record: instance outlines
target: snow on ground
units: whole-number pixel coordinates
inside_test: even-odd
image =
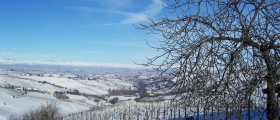
[[[10,115],[19,115],[26,111],[27,110],[32,109],[30,108],[35,109],[49,102],[53,102],[57,103],[58,107],[59,107],[62,114],[65,115],[71,113],[87,110],[93,105],[89,105],[89,103],[85,102],[86,103],[81,103],[71,102],[59,100],[55,98],[51,95],[33,92],[27,92],[27,95],[23,94],[23,92],[22,91],[18,91],[1,88],[0,89],[0,119],[5,117],[5,119],[10,117]],[[70,100],[75,100],[73,96],[72,95]],[[12,96],[16,96],[15,98]]]
[[[108,94],[108,90],[111,89],[127,89],[133,86],[133,84],[123,81],[119,79],[111,78],[115,76],[113,75],[106,75],[106,77],[112,77],[107,79],[87,80],[75,80],[63,77],[36,76],[33,76],[23,75],[23,73],[17,73],[13,71],[8,71],[0,70],[0,85],[2,86],[6,84],[14,85],[22,87],[31,88],[35,88],[41,90],[62,91],[77,89],[82,93],[86,93],[90,94],[101,95]],[[48,82],[44,84],[43,85],[43,81]],[[65,75],[68,76],[72,76],[70,75]],[[56,76],[55,74],[52,75]]]
[[[106,78],[116,78],[116,76],[112,74],[107,74],[103,76]]]
[[[5,81],[1,76],[0,79],[0,86],[2,86],[7,83],[6,79]]]
[[[91,86],[103,91],[104,94],[107,94],[107,91],[110,89],[122,89],[123,87],[123,85],[121,85],[121,82],[115,82],[115,79],[108,79],[104,80],[102,79],[99,79],[95,80],[77,80],[80,82],[89,86]],[[127,87],[131,86],[131,84],[127,85],[129,86],[125,86]]]
[[[116,97],[117,97],[119,101],[126,101],[133,100],[137,97],[133,96],[111,96],[107,99],[112,99]]]
[[[107,90],[103,90],[99,88],[96,88],[92,86],[85,84],[76,80],[64,78],[51,77],[47,77],[31,76],[22,76],[25,78],[32,79],[38,81],[45,81],[51,84],[57,85],[68,89],[73,89],[71,90],[75,89],[79,90],[79,92],[83,93],[87,93],[99,95],[106,94],[107,92]]]
[[[144,79],[149,79],[149,77],[147,76],[142,75],[137,78]]]
[[[92,105],[97,105],[96,101],[95,103],[94,100],[86,98],[87,97],[76,95],[68,94],[66,95],[70,98],[66,101],[76,102],[77,103],[82,103]]]
[[[65,91],[71,89],[77,89],[81,93],[87,93],[91,94],[100,95],[108,94],[108,89],[118,89],[129,88],[133,86],[131,83],[114,78],[116,76],[110,75],[105,76],[106,79],[88,80],[75,80],[62,77],[57,73],[50,74],[44,73],[44,76],[32,76],[24,75],[25,73],[10,71],[2,70],[1,68],[0,73],[0,119],[6,119],[10,117],[10,115],[20,115],[24,112],[31,109],[35,109],[47,103],[53,102],[57,103],[63,116],[72,113],[88,110],[91,107],[98,103],[94,102],[94,98],[92,99],[77,95],[65,94],[70,98],[67,100],[59,100],[55,98],[51,95],[37,92],[27,92],[27,94],[23,91],[19,91],[10,89],[2,88],[2,86],[8,86],[8,84],[18,86],[29,88],[35,88],[41,90],[61,91]],[[122,96],[118,96],[119,100],[125,103],[127,102],[130,103],[135,97]],[[105,101],[100,101],[98,104],[100,104]],[[69,77],[74,75],[65,75]],[[43,84],[43,81],[48,82]],[[52,77],[48,76],[52,74]]]
[[[92,81],[86,80],[76,80],[65,78],[53,77],[49,77],[31,76],[17,76],[19,77],[27,79],[29,79],[29,82],[28,82],[19,83],[19,81],[23,82],[21,81],[23,80],[15,81],[17,80],[13,80],[22,85],[30,87],[31,84],[38,86],[40,85],[32,82],[30,83],[29,84],[30,80],[39,81],[45,81],[51,84],[53,84],[61,86],[65,88],[72,89],[77,89],[80,91],[78,92],[93,94],[99,95],[108,94],[108,92],[107,92],[109,88],[114,89],[119,89],[128,88],[132,86],[132,84],[118,79],[110,79],[100,80],[102,79],[94,80],[90,80]],[[45,87],[41,89],[46,89],[46,87]],[[7,79],[9,78],[4,78]],[[15,84],[17,83],[12,83]]]
[[[31,88],[35,88],[41,90],[45,90],[62,91],[66,91],[66,89],[57,87],[49,84],[43,84],[36,81],[34,81],[31,79],[25,79],[13,76],[1,75],[0,78],[0,83],[3,87],[3,85],[7,85],[8,84],[22,87]]]
[[[67,78],[68,77],[78,77],[76,75],[68,74],[64,74],[63,76]]]
[[[123,81],[119,79],[106,79],[109,81],[115,84],[116,84],[129,87],[134,86],[132,84],[127,82],[128,81]]]

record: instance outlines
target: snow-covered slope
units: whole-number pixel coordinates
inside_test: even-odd
[[[46,91],[67,91],[75,89],[79,90],[80,93],[85,93],[97,95],[101,95],[108,94],[108,89],[128,89],[132,87],[132,84],[121,80],[116,78],[112,75],[103,76],[98,79],[92,80],[74,80],[67,77],[74,77],[73,75],[63,76],[56,75],[52,73],[53,76],[46,75],[46,72],[44,76],[30,75],[26,75],[23,73],[12,71],[7,71],[1,68],[0,73],[0,120],[9,118],[12,115],[20,115],[24,112],[31,109],[35,109],[45,104],[52,102],[56,103],[60,109],[62,115],[66,115],[72,113],[74,113],[87,110],[97,104],[96,102],[92,99],[77,95],[65,94],[70,98],[66,100],[60,100],[52,96],[54,95],[45,94],[37,92],[27,92],[27,94],[23,91],[15,89],[20,87],[37,89],[41,91],[45,90]],[[7,86],[15,88],[14,89],[6,88]],[[103,104],[101,103],[105,101],[100,101],[98,104]]]
[[[19,115],[26,111],[30,109],[35,109],[47,103],[53,102],[57,104],[61,111],[63,115],[80,111],[87,110],[90,108],[89,104],[85,102],[85,103],[80,102],[66,101],[59,100],[50,95],[46,94],[39,93],[33,92],[28,92],[27,94],[23,94],[23,92],[19,91],[10,90],[2,88],[0,88],[0,118],[4,119],[8,118],[12,115]]]
[[[12,85],[29,88],[35,88],[41,90],[63,91],[67,91],[75,89],[79,90],[80,93],[86,93],[90,94],[101,95],[108,94],[108,90],[111,89],[127,89],[134,85],[132,85],[132,84],[122,80],[114,78],[108,78],[108,74],[103,78],[92,80],[76,80],[64,77],[55,76],[51,77],[47,76],[42,76],[44,77],[34,75],[32,76],[28,76],[13,72],[9,71],[1,70],[0,73],[0,84],[1,86],[9,84]],[[48,83],[45,84],[41,83],[44,81]]]

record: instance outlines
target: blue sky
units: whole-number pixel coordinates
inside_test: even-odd
[[[147,62],[145,57],[151,57],[159,54],[154,49],[147,47],[145,40],[154,45],[158,45],[157,39],[162,36],[153,34],[145,34],[145,31],[134,28],[133,24],[142,23],[148,23],[146,16],[150,15],[154,17],[160,17],[165,15],[162,0],[0,0],[0,63],[14,64],[16,63],[39,64],[73,65],[125,67],[138,67],[132,62],[143,63]]]

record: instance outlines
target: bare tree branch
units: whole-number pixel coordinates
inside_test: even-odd
[[[161,34],[164,39],[159,41],[160,45],[154,49],[162,51],[162,54],[148,59],[148,62],[141,65],[149,66],[153,66],[160,76],[167,75],[171,76],[175,82],[170,89],[176,91],[181,94],[175,95],[174,100],[179,101],[178,103],[189,103],[194,105],[199,104],[204,106],[213,107],[214,103],[219,103],[220,106],[233,105],[238,109],[243,109],[245,104],[253,98],[261,102],[265,97],[267,104],[267,119],[278,119],[278,109],[275,92],[275,85],[279,82],[280,56],[280,2],[277,0],[261,0],[257,1],[251,0],[187,0],[182,1],[178,0],[163,0],[167,3],[165,7],[170,10],[170,15],[175,14],[171,17],[165,17],[160,19],[147,17],[151,24],[140,24],[136,28],[148,31],[148,33]],[[267,95],[261,92],[267,86]],[[156,60],[161,60],[161,64],[156,64]]]

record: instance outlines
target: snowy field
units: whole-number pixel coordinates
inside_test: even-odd
[[[22,76],[20,77],[24,78],[37,81],[45,81],[51,84],[53,84],[61,86],[64,88],[69,89],[75,89],[79,90],[79,92],[83,93],[87,93],[91,94],[100,95],[108,94],[108,90],[109,88],[114,89],[119,89],[124,88],[122,87],[128,88],[132,86],[132,84],[128,83],[127,83],[118,79],[109,79],[103,80],[105,79],[89,80],[75,80],[66,78],[52,77],[48,77],[30,76]],[[35,87],[41,88],[40,87],[39,85],[38,85],[33,87]]]
[[[66,94],[70,99],[60,100],[54,97],[50,94],[46,94],[37,92],[27,92],[26,95],[24,91],[4,88],[4,86],[9,86],[13,85],[16,89],[17,86],[35,89],[42,91],[56,91],[63,92],[76,89],[81,93],[85,93],[93,95],[103,95],[108,94],[108,90],[121,89],[133,89],[133,84],[119,79],[114,75],[109,74],[107,75],[95,75],[96,79],[92,80],[70,79],[77,76],[70,74],[64,74],[62,77],[60,73],[44,73],[43,76],[31,75],[27,75],[23,72],[7,71],[3,69],[0,69],[0,120],[5,120],[12,115],[20,115],[24,112],[31,109],[35,109],[45,104],[53,102],[56,103],[59,108],[62,115],[71,119],[85,119],[87,116],[90,119],[102,120],[107,118],[112,119],[123,119],[124,117],[127,119],[153,119],[159,118],[168,120],[172,118],[178,120],[184,119],[184,115],[179,115],[179,113],[186,113],[190,117],[202,119],[226,119],[226,113],[223,110],[219,113],[215,112],[204,114],[203,108],[195,108],[181,109],[169,107],[167,103],[145,104],[137,103],[133,100],[136,96],[110,96],[108,99],[118,98],[119,102],[113,106],[105,106],[107,109],[96,111],[88,111],[91,107],[103,105],[112,105],[103,100],[96,102],[94,98],[87,98],[83,96],[70,94]],[[243,115],[242,120],[245,120],[250,118],[253,120],[266,119],[265,110],[251,110],[250,117],[248,117],[248,113],[245,109],[242,113]],[[229,116],[227,118],[237,120],[236,116]],[[166,100],[167,99],[173,96],[165,96]],[[139,76],[142,78],[149,78],[145,76]],[[73,116],[69,116],[70,113]]]
[[[108,94],[108,90],[111,89],[118,89],[129,88],[133,86],[132,84],[118,79],[112,78],[114,76],[110,75],[104,75],[102,79],[92,80],[76,80],[67,78],[70,77],[68,76],[74,77],[74,75],[64,75],[68,77],[59,77],[59,75],[53,74],[53,76],[51,77],[47,76],[49,75],[44,75],[44,77],[36,76],[37,75],[32,76],[28,76],[17,73],[10,71],[6,71],[2,69],[1,71],[0,69],[0,85],[2,86],[6,84],[14,85],[29,88],[35,88],[41,90],[42,90],[64,91],[77,89],[81,93],[85,93],[97,95],[101,95]],[[50,83],[48,84],[42,84],[43,81]],[[61,87],[56,87],[59,86]]]
[[[205,112],[204,113],[203,108],[189,108],[183,109],[185,108],[175,108],[171,106],[168,106],[168,103],[160,102],[162,103],[156,102],[158,103],[138,103],[124,104],[120,103],[113,106],[106,106],[104,109],[96,111],[86,111],[69,116],[66,116],[65,119],[80,119],[87,120],[85,119],[104,120],[121,120],[125,119],[130,120],[154,120],[158,119],[163,120],[267,120],[266,112],[265,110],[257,109],[251,109],[249,114],[248,109],[240,111],[239,110],[240,113],[237,118],[237,114],[233,113],[237,111],[230,111],[226,112],[226,111],[215,112],[209,111]]]
[[[65,94],[70,98],[66,100],[60,100],[54,97],[50,94],[46,94],[38,92],[27,92],[27,94],[23,91],[19,90],[15,90],[18,86],[23,87],[27,89],[34,89],[42,91],[67,91],[77,89],[81,93],[86,93],[94,95],[101,95],[108,94],[108,89],[114,89],[129,88],[133,86],[132,84],[115,78],[115,76],[111,75],[107,75],[103,76],[99,79],[93,80],[77,80],[67,78],[69,77],[75,77],[75,75],[66,75],[62,77],[58,74],[52,74],[52,76],[46,72],[43,76],[31,75],[24,75],[24,73],[17,72],[11,71],[7,71],[3,69],[0,69],[0,120],[4,120],[8,118],[12,115],[20,115],[24,112],[31,109],[35,109],[47,103],[53,102],[57,104],[60,109],[61,115],[67,115],[71,113],[75,113],[88,110],[92,107],[98,104],[105,104],[106,101],[94,102],[94,98],[90,99],[79,95]],[[134,99],[134,97],[119,97],[119,101],[128,102],[128,100]],[[12,86],[13,84],[14,89],[3,87]],[[43,83],[44,80],[47,83]]]
[[[68,100],[72,102],[59,100],[55,98],[51,95],[38,93],[34,92],[28,92],[27,95],[23,95],[21,91],[7,90],[9,89],[0,88],[0,119],[5,119],[10,117],[10,115],[19,115],[28,110],[32,108],[32,109],[37,108],[47,103],[53,102],[57,104],[61,111],[63,115],[80,111],[87,110],[89,109],[89,103],[85,102],[85,103],[74,101],[76,102],[71,101],[72,99],[74,100],[77,98],[73,97],[72,97]]]

